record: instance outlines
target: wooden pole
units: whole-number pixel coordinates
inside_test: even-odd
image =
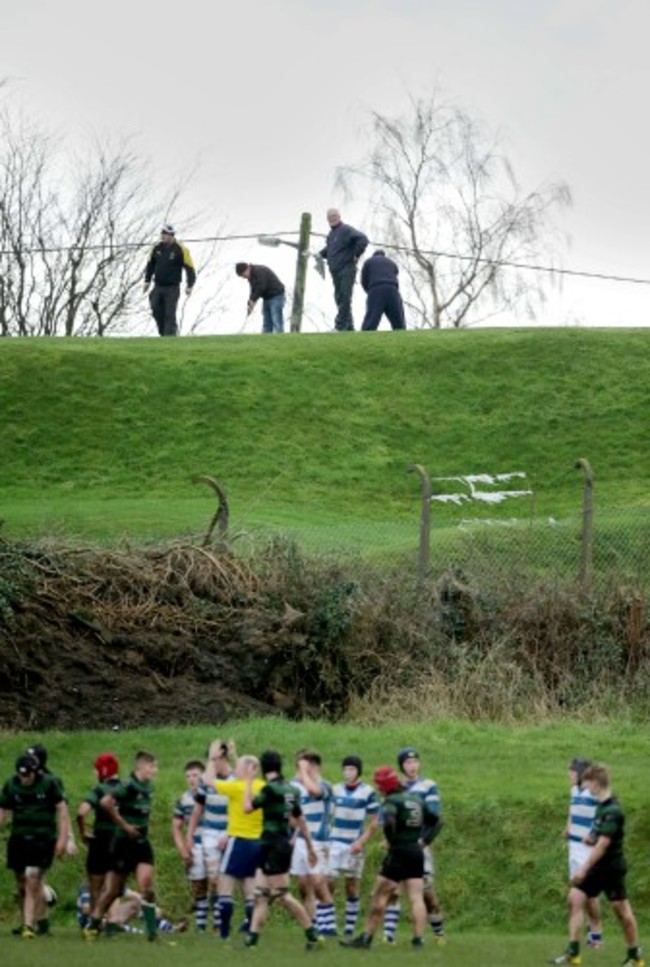
[[[300,332],[301,328],[304,305],[305,288],[309,251],[312,218],[310,213],[302,213],[301,217],[295,280],[290,327],[291,332]]]

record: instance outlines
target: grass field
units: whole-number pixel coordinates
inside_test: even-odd
[[[365,523],[372,544],[372,524],[387,526],[399,546],[402,525],[417,527],[420,486],[406,471],[411,462],[423,463],[433,476],[525,470],[536,495],[536,512],[542,519],[580,512],[581,480],[573,468],[578,456],[590,458],[596,473],[599,512],[649,508],[645,484],[650,468],[647,434],[650,370],[646,332],[530,329],[469,332],[319,335],[271,340],[256,336],[169,340],[5,340],[0,355],[0,449],[0,516],[9,537],[53,533],[94,539],[151,538],[202,531],[214,510],[211,492],[190,482],[195,473],[215,474],[228,489],[234,532],[256,528],[321,529],[316,544],[355,545]],[[454,508],[436,504],[436,521],[456,521]],[[514,512],[525,518],[530,511],[517,507]],[[491,515],[514,513],[496,507]]]
[[[3,962],[8,967],[47,964],[51,967],[102,967],[119,963],[121,967],[137,967],[187,965],[204,965],[206,961],[218,963],[226,958],[231,961],[263,963],[267,967],[284,967],[313,960],[320,964],[356,964],[409,965],[424,962],[442,967],[532,967],[543,964],[563,950],[563,936],[558,922],[558,933],[539,935],[512,935],[481,933],[463,933],[452,937],[443,949],[430,944],[422,951],[410,950],[408,934],[402,932],[395,947],[375,945],[371,951],[345,951],[334,940],[315,953],[305,954],[300,930],[294,926],[271,925],[255,951],[247,951],[239,940],[234,942],[227,952],[219,948],[220,941],[208,936],[185,934],[161,938],[151,945],[140,937],[113,938],[89,944],[80,938],[79,931],[68,928],[45,940],[27,942],[2,939]],[[612,967],[621,963],[625,950],[619,939],[612,938],[606,949],[584,953],[583,967]]]

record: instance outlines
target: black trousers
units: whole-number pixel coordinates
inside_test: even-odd
[[[180,295],[180,285],[168,285],[164,286],[154,285],[149,297],[152,314],[156,322],[160,336],[178,336],[178,329],[176,319],[176,310]]]
[[[381,320],[382,315],[386,315],[393,330],[406,328],[402,300],[398,287],[390,283],[381,283],[370,288],[367,295],[367,305],[366,312],[362,326],[363,331],[376,330]]]
[[[352,295],[356,274],[356,264],[353,262],[332,274],[335,301],[338,310],[335,320],[335,329],[339,331],[353,330],[354,326],[351,308]]]

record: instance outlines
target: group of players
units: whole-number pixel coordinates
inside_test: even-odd
[[[343,759],[341,781],[333,784],[321,777],[321,756],[311,748],[296,753],[294,778],[284,779],[280,754],[269,749],[260,756],[236,756],[233,743],[217,740],[210,745],[208,761],[192,760],[185,765],[186,789],[174,806],[171,832],[191,886],[195,927],[201,932],[211,927],[221,940],[230,938],[235,907],[235,884],[241,888],[245,914],[242,926],[246,946],[256,946],[272,903],[282,905],[303,927],[308,949],[332,936],[351,946],[370,946],[374,933],[383,921],[385,942],[395,941],[402,890],[410,901],[414,946],[421,946],[428,918],[436,942],[444,942],[443,920],[433,888],[431,842],[440,828],[440,800],[436,783],[420,776],[420,756],[414,748],[401,749],[397,758],[401,775],[387,765],[374,772],[374,787],[362,779],[362,759],[352,754]],[[90,940],[120,928],[124,921],[126,880],[133,873],[138,893],[128,892],[129,901],[136,897],[146,936],[154,940],[161,925],[154,892],[154,855],[149,835],[154,780],[157,770],[156,756],[144,751],[137,753],[130,776],[122,780],[117,756],[103,752],[94,763],[98,782],[78,807],[76,819],[86,849],[87,882],[80,888],[83,933]],[[15,772],[0,792],[0,820],[11,815],[12,826],[6,864],[16,874],[23,922],[14,932],[27,939],[49,931],[46,875],[54,857],[77,851],[62,781],[48,770],[46,750],[34,746],[17,759]],[[380,826],[389,849],[373,890],[370,911],[363,932],[356,936],[365,845]],[[345,914],[341,932],[336,921],[334,891],[338,881],[345,883]],[[296,877],[299,899],[290,892],[290,876]]]
[[[397,753],[397,768],[382,766],[375,771],[372,785],[362,780],[362,759],[352,754],[343,758],[341,780],[332,784],[321,775],[321,757],[315,749],[301,749],[295,755],[295,775],[286,780],[280,754],[271,748],[259,756],[236,756],[233,743],[217,739],[209,746],[208,761],[190,760],[185,767],[186,788],[173,807],[172,836],[192,890],[194,926],[201,932],[211,928],[225,942],[231,937],[236,884],[240,886],[245,913],[241,927],[247,947],[256,946],[273,902],[280,904],[303,927],[307,949],[315,949],[326,937],[339,937],[342,945],[367,949],[380,929],[384,942],[394,943],[403,894],[409,899],[413,947],[422,947],[428,920],[434,942],[445,943],[443,920],[433,885],[432,841],[441,829],[441,803],[436,781],[422,777],[419,752],[407,746]],[[87,882],[79,892],[85,906],[80,921],[88,940],[124,927],[128,911],[139,912],[147,938],[154,940],[159,929],[174,929],[155,906],[154,853],[148,836],[157,758],[144,750],[137,754],[130,777],[121,780],[118,758],[111,753],[99,754],[94,764],[98,782],[77,808],[76,820],[86,851]],[[569,941],[566,951],[551,963],[581,965],[580,942],[587,914],[589,947],[601,946],[602,932],[598,895],[604,892],[621,924],[628,948],[623,967],[645,967],[625,883],[624,816],[604,766],[575,758],[570,764],[571,799],[566,834],[569,845]],[[62,781],[48,770],[46,749],[34,745],[18,758],[15,772],[0,792],[0,822],[10,815],[12,826],[7,848],[7,866],[17,875],[23,924],[13,932],[26,939],[49,932],[47,905],[53,894],[44,879],[55,856],[77,852]],[[380,829],[388,849],[377,875],[363,932],[356,934],[366,843]],[[341,880],[345,886],[344,922],[338,930],[334,891]],[[125,889],[129,875],[136,876],[137,893]],[[295,876],[297,897],[290,890],[290,878]]]

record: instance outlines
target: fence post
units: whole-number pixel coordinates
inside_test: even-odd
[[[418,563],[418,581],[423,582],[427,575],[429,568],[430,542],[430,516],[431,494],[431,483],[429,475],[425,467],[419,464],[413,464],[408,467],[408,473],[417,473],[421,481],[421,498],[420,533]]]
[[[587,592],[590,588],[591,584],[593,560],[593,493],[594,475],[589,461],[581,457],[575,464],[575,469],[583,471],[585,480],[584,484],[583,501],[581,547],[580,583],[583,591]]]

